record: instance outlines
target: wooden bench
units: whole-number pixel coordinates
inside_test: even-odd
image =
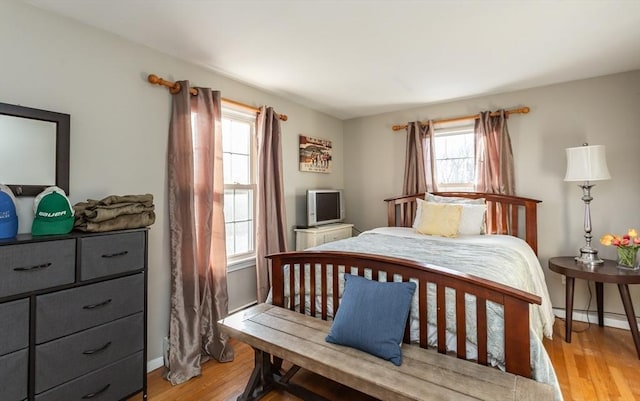
[[[290,382],[291,378],[300,367],[382,400],[449,400],[454,401],[477,400],[495,401],[510,400],[536,401],[553,400],[554,392],[551,386],[523,377],[459,359],[411,344],[402,344],[403,364],[399,366],[355,349],[329,343],[324,340],[332,323],[269,304],[259,304],[221,320],[218,325],[221,331],[253,347],[255,351],[255,366],[249,381],[238,401],[257,400],[275,388],[281,388],[305,400],[324,400],[326,399]],[[283,359],[295,365],[287,372],[281,375],[279,362]]]

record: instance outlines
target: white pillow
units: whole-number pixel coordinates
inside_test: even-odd
[[[458,228],[458,235],[479,235],[484,233],[484,227],[485,215],[487,207],[486,204],[461,204],[462,208],[462,212]]]
[[[448,197],[436,195],[427,192],[425,195],[425,200],[430,202],[443,203],[466,204],[485,204],[485,198],[479,198],[475,199],[460,197]]]
[[[486,205],[483,198],[481,203],[468,204],[461,202],[433,202],[436,203],[458,204],[462,206],[462,212],[458,228],[458,235],[475,235],[484,234],[484,225],[486,209]],[[412,227],[417,229],[422,219],[422,205],[424,201],[417,199],[417,206],[416,213]],[[459,199],[478,201],[474,199],[458,198]],[[440,197],[438,198],[449,199],[445,197]],[[428,195],[435,196],[435,195],[428,194]]]

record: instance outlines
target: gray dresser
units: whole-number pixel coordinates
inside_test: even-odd
[[[0,240],[0,401],[73,401],[77,400],[114,401],[123,400],[140,392],[146,400],[146,289],[148,229],[136,229],[98,234],[72,233],[68,235],[37,237],[22,234],[11,240]]]

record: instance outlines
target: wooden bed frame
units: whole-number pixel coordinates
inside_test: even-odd
[[[371,271],[372,280],[377,280],[381,272],[400,275],[403,281],[416,280],[418,285],[419,301],[419,346],[427,349],[427,324],[425,319],[427,312],[427,283],[435,283],[437,290],[437,352],[446,353],[445,334],[446,327],[445,288],[455,289],[457,340],[457,358],[466,359],[465,294],[471,294],[476,298],[478,363],[487,366],[487,329],[486,302],[491,301],[503,305],[505,325],[505,362],[507,372],[531,378],[529,322],[529,304],[541,304],[540,297],[481,278],[447,269],[431,267],[426,264],[402,259],[358,253],[322,251],[305,251],[275,254],[267,256],[271,261],[273,305],[296,311],[294,296],[285,299],[285,274],[288,274],[289,294],[297,294],[299,303],[298,312],[305,314],[305,290],[309,292],[311,316],[316,316],[316,307],[320,308],[320,318],[327,320],[329,313],[327,300],[331,297],[333,306],[332,315],[336,313],[339,305],[339,271],[365,276],[365,270]],[[537,252],[536,213],[537,200],[512,196],[478,193],[435,193],[439,195],[486,199],[488,207],[486,233],[518,235],[519,210],[524,209],[524,239]],[[414,219],[416,199],[424,197],[424,193],[387,199],[389,226],[403,226]],[[297,292],[295,288],[295,275],[310,274],[306,279],[310,288],[305,289],[305,279],[298,277],[301,288]],[[404,342],[409,343],[409,326],[407,321]],[[325,279],[316,285],[316,271]],[[285,269],[285,266],[308,266],[308,268]],[[321,297],[320,305],[316,305],[316,296]],[[328,283],[328,273],[331,273],[331,284]],[[507,213],[498,213],[499,209]]]

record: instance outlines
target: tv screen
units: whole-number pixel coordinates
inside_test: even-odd
[[[340,222],[344,220],[344,203],[342,190],[307,190],[307,226],[315,226],[325,224]]]

